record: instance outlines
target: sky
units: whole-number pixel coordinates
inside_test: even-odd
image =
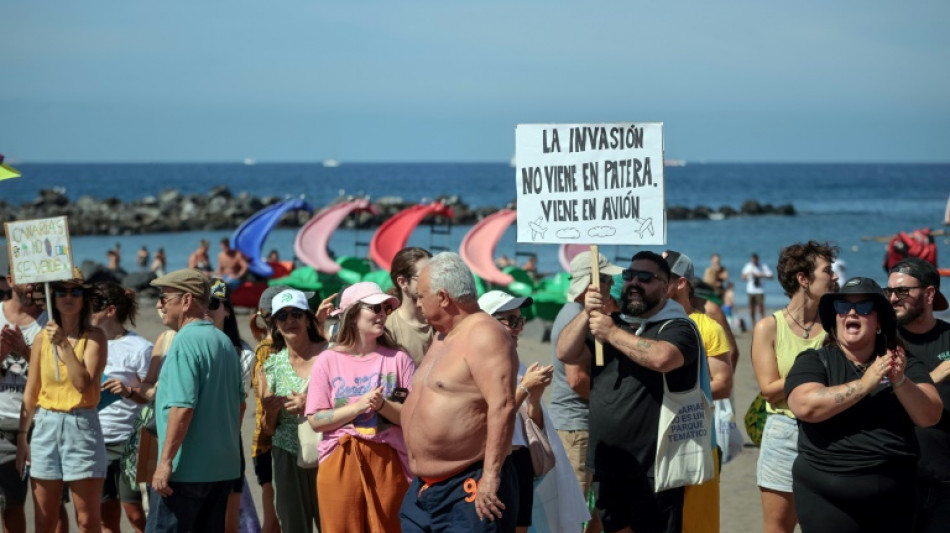
[[[665,157],[693,162],[950,162],[950,1],[924,1],[631,1],[328,1],[166,0],[162,2],[4,0],[0,6],[0,152],[16,162],[237,162],[249,157],[261,162],[507,162],[513,157],[516,123],[664,122]]]

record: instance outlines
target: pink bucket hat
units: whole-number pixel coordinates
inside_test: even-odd
[[[340,307],[329,314],[332,316],[336,316],[344,312],[353,305],[357,303],[365,303],[370,305],[374,305],[389,302],[391,306],[396,307],[399,305],[399,300],[395,297],[386,293],[374,282],[360,282],[352,285],[343,291],[341,298]]]

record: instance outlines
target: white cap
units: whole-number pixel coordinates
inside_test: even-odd
[[[497,313],[526,307],[532,305],[533,301],[531,297],[516,297],[499,290],[494,290],[484,293],[478,300],[479,308],[492,316]]]
[[[288,307],[292,307],[303,310],[309,310],[308,300],[303,292],[295,289],[287,289],[277,294],[272,300],[272,304],[271,313],[275,314],[282,309]]]

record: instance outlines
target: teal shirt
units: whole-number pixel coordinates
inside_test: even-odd
[[[160,459],[165,441],[170,407],[193,408],[193,417],[181,446],[173,461],[172,481],[185,482],[206,482],[230,480],[240,477],[240,406],[243,400],[240,362],[235,349],[226,335],[214,327],[210,321],[200,320],[185,325],[175,336],[163,362],[156,395],[156,411]]]

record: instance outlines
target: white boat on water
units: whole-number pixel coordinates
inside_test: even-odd
[[[339,167],[341,163],[338,160],[334,159],[326,159],[322,163],[324,167],[329,168],[334,168]]]
[[[256,160],[252,158],[245,158],[243,161],[244,165],[248,166],[252,166],[256,164]]]

